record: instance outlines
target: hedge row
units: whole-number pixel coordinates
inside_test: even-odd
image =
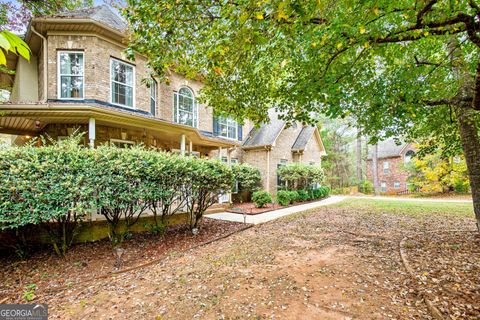
[[[315,189],[305,190],[304,189],[298,190],[291,190],[289,191],[285,190],[281,190],[277,192],[276,199],[277,203],[283,206],[286,206],[295,202],[301,202],[320,199],[326,197],[330,194],[330,188],[324,186]]]
[[[136,223],[140,215],[149,211],[153,212],[157,226],[168,216],[181,210],[188,212],[190,229],[197,228],[206,209],[217,201],[220,193],[229,191],[233,183],[233,174],[230,168],[219,161],[187,157],[154,151],[139,147],[124,149],[108,146],[102,146],[93,150],[84,148],[78,145],[80,137],[74,137],[68,140],[41,147],[31,145],[2,149],[0,151],[0,230],[8,230],[17,229],[31,225],[41,225],[48,231],[55,251],[59,254],[64,254],[72,242],[79,222],[95,210],[106,218],[109,225],[109,236],[114,245],[121,243],[132,225]],[[125,224],[120,224],[120,220],[125,220]]]

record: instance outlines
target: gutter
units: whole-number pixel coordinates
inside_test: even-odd
[[[36,35],[37,35],[42,39],[43,57],[44,61],[43,66],[43,96],[42,103],[47,103],[48,85],[47,87],[48,81],[48,57],[47,59],[48,53],[48,48],[47,39],[42,35],[38,32],[36,30],[32,24],[30,28]]]

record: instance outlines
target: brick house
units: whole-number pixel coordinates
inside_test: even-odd
[[[54,139],[63,139],[77,129],[87,133],[83,144],[93,147],[106,143],[124,146],[142,143],[148,147],[181,154],[212,158],[217,157],[228,163],[249,163],[259,168],[262,174],[263,187],[273,193],[277,190],[276,168],[280,165],[296,161],[319,164],[325,151],[317,128],[298,124],[288,127],[271,111],[271,123],[255,125],[247,120],[242,125],[230,118],[214,117],[212,109],[199,103],[195,98],[203,84],[197,80],[187,80],[181,74],[169,73],[169,85],[152,78],[146,79],[149,70],[146,58],[136,53],[134,61],[128,61],[124,55],[127,24],[106,5],[47,16],[33,18],[28,27],[24,39],[33,51],[30,62],[11,54],[7,56],[8,67],[16,71],[15,75],[3,74],[0,79],[3,85],[12,87],[10,101],[0,105],[0,133],[16,135],[15,144],[21,144],[33,136],[48,135]]]
[[[409,162],[415,153],[415,149],[412,143],[406,143],[396,144],[392,138],[378,143],[378,178],[380,190],[381,193],[390,194],[395,194],[407,189],[407,179],[409,175],[404,168],[405,163]],[[373,174],[372,151],[370,151],[367,160],[367,179],[373,183]]]

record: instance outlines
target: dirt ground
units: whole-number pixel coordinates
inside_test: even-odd
[[[404,203],[395,205],[376,204],[370,200],[349,200],[339,205],[319,209],[257,226],[189,252],[170,251],[164,260],[148,267],[79,285],[57,292],[49,292],[41,286],[36,292],[35,302],[48,302],[51,319],[432,319],[422,297],[430,295],[442,311],[453,319],[480,319],[480,240],[474,232],[447,233],[443,232],[430,233],[426,231],[451,229],[476,230],[468,204],[431,204],[423,209],[417,202],[409,207]],[[399,253],[399,242],[408,235],[405,248],[416,274],[412,279],[404,268]]]

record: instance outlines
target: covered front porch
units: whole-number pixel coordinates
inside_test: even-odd
[[[93,147],[105,144],[113,144],[123,148],[130,145],[142,144],[150,148],[155,148],[159,150],[203,157],[212,157],[219,156],[221,149],[234,150],[237,146],[237,142],[215,137],[211,133],[199,131],[195,128],[152,117],[147,114],[141,114],[133,110],[119,110],[109,107],[77,103],[73,104],[47,103],[43,104],[5,104],[1,106],[0,127],[0,133],[16,135],[13,140],[14,144],[21,145],[35,137],[42,136],[47,136],[54,140],[62,140],[76,131],[85,133],[83,144]]]

